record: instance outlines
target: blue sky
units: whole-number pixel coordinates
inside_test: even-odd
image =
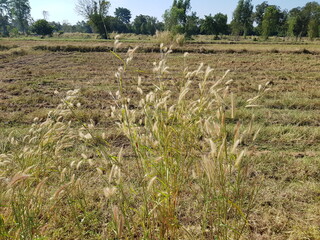
[[[45,10],[49,13],[48,21],[57,21],[61,22],[66,21],[73,24],[80,20],[84,20],[82,17],[77,15],[74,9],[77,2],[77,0],[30,0],[31,14],[34,19],[35,20],[43,18],[42,12]],[[169,8],[172,4],[173,0],[159,0],[155,1],[145,0],[111,0],[110,15],[113,15],[114,9],[118,7],[124,7],[129,9],[134,17],[135,16],[141,14],[153,16],[158,18],[158,20],[162,20],[162,16],[165,10]],[[196,11],[198,16],[202,17],[205,15],[214,14],[221,12],[228,15],[229,21],[231,20],[233,11],[237,4],[238,0],[191,0],[192,11]],[[268,0],[269,4],[279,5],[283,9],[289,9],[300,6],[304,6],[309,1],[297,0]],[[253,5],[260,4],[264,0],[252,0]]]

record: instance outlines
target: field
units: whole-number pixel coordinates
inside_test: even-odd
[[[252,41],[234,42],[223,41],[219,42],[194,41],[173,49],[172,53],[168,53],[152,40],[120,40],[123,44],[115,50],[113,41],[83,40],[69,40],[1,39],[0,46],[0,239],[280,239],[320,239],[320,42],[256,42]],[[224,74],[230,70],[216,89],[212,87]],[[127,54],[127,49],[140,46],[134,53]],[[183,77],[191,71],[190,83]],[[150,90],[159,101],[151,101]],[[196,115],[190,106],[200,108]],[[209,156],[216,160],[209,164]],[[220,151],[226,151],[225,157],[221,156]],[[248,101],[258,95],[257,101]],[[212,105],[210,98],[216,99]]]

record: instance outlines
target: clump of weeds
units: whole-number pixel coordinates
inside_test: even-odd
[[[161,45],[160,61],[155,62],[152,71],[152,88],[137,75],[136,86],[127,85],[123,77],[132,70],[130,64],[133,60],[136,49],[129,49],[125,58],[116,52],[120,44],[117,39],[112,52],[123,63],[115,73],[119,88],[115,93],[109,92],[115,101],[106,117],[112,118],[118,136],[123,141],[114,146],[107,135],[110,129],[98,129],[92,120],[89,124],[78,119],[78,108],[82,107],[77,101],[79,90],[69,91],[57,108],[48,114],[46,119],[36,119],[26,136],[20,139],[8,136],[6,145],[15,146],[4,148],[11,150],[0,152],[0,236],[5,239],[35,239],[39,238],[68,239],[72,238],[89,239],[241,239],[247,230],[249,216],[254,206],[257,189],[251,178],[249,185],[250,158],[246,156],[246,149],[243,144],[243,139],[255,139],[259,131],[253,131],[252,122],[246,127],[239,123],[230,125],[236,113],[234,96],[230,90],[231,80],[227,80],[228,73],[214,80],[213,69],[202,64],[195,70],[188,70],[188,53],[184,54],[184,68],[179,76],[173,81],[167,80],[166,75],[170,70],[167,61],[172,50]],[[255,101],[267,90],[267,86],[259,86],[258,94],[247,101],[247,107],[256,107]],[[127,93],[131,92],[130,96],[139,96],[131,99]]]

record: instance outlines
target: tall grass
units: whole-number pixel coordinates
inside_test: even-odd
[[[181,78],[169,83],[164,79],[169,68],[166,63],[171,50],[162,47],[161,60],[154,63],[154,89],[144,92],[144,86],[139,77],[136,90],[141,96],[134,109],[129,109],[128,104],[132,101],[125,95],[126,87],[123,78],[134,53],[129,50],[129,56],[116,74],[119,84],[119,90],[115,98],[117,108],[113,108],[112,115],[116,116],[120,128],[130,141],[136,163],[135,167],[138,172],[135,180],[139,183],[135,190],[141,198],[140,215],[144,217],[140,221],[143,227],[144,237],[151,238],[180,238],[183,231],[191,235],[187,225],[182,227],[181,216],[191,211],[201,229],[202,237],[225,239],[240,239],[247,225],[248,217],[254,201],[255,189],[246,185],[248,161],[243,159],[245,155],[245,149],[239,149],[243,137],[248,134],[255,136],[249,128],[240,134],[240,124],[237,124],[232,134],[228,131],[227,122],[234,114],[234,100],[228,85],[231,81],[225,81],[227,73],[218,80],[212,81],[210,77],[213,71],[210,67],[204,68],[202,63],[197,70],[189,72],[185,67]],[[254,107],[254,103],[266,89],[259,85],[259,94],[255,97],[248,100],[248,107]],[[124,218],[133,213],[125,206],[131,206],[129,201],[121,207]],[[184,206],[183,201],[191,203],[195,200],[199,204]],[[123,190],[123,199],[130,199]]]
[[[196,70],[188,70],[188,53],[184,54],[184,68],[179,77],[173,81],[167,80],[166,75],[170,70],[167,62],[172,50],[161,46],[161,59],[154,63],[152,88],[137,75],[137,86],[127,85],[123,78],[130,70],[136,48],[130,49],[125,57],[115,52],[120,43],[116,41],[113,54],[123,62],[115,74],[118,84],[118,90],[111,94],[115,102],[107,116],[113,118],[118,136],[122,136],[123,141],[113,145],[108,136],[108,130],[102,130],[96,127],[93,122],[85,123],[80,121],[76,110],[81,106],[77,101],[79,90],[69,91],[58,107],[43,120],[36,119],[28,134],[20,139],[9,136],[0,156],[0,210],[0,236],[4,238],[31,239],[43,237],[62,239],[66,238],[93,239],[178,239],[182,238],[199,239],[240,239],[246,230],[250,213],[254,205],[256,187],[248,184],[250,161],[242,144],[244,138],[255,138],[257,133],[252,131],[252,123],[247,129],[239,123],[232,129],[228,123],[233,121],[236,112],[234,99],[229,86],[233,82],[227,79],[227,73],[216,80],[212,77],[214,70],[201,64]],[[258,96],[248,100],[248,107],[255,107],[255,102],[267,88],[260,86]],[[128,93],[134,90],[139,97],[130,100]]]
[[[186,40],[185,35],[181,34],[175,34],[169,31],[165,31],[159,32],[161,31],[156,31],[155,38],[157,43],[166,45],[170,45],[174,44],[179,46],[183,46],[185,44]]]

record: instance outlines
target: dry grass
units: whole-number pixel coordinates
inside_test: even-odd
[[[184,45],[186,40],[184,35],[182,34],[174,34],[168,31],[162,31],[164,32],[157,31],[154,37],[155,37],[156,41],[158,44],[158,45],[162,44],[170,46],[171,45],[173,45],[180,46],[180,47]]]
[[[63,41],[57,42],[16,41],[2,43],[9,46],[16,45],[24,49],[26,54],[8,54],[1,59],[0,104],[1,135],[0,146],[0,185],[0,237],[26,239],[36,238],[49,239],[96,239],[117,237],[141,238],[141,234],[152,239],[159,237],[211,239],[218,228],[206,228],[216,223],[202,213],[212,213],[213,209],[204,211],[203,206],[214,208],[204,202],[202,184],[209,185],[211,171],[201,172],[203,166],[211,167],[204,161],[194,172],[187,170],[181,175],[174,171],[170,172],[168,181],[164,174],[165,166],[155,161],[159,174],[149,171],[145,180],[138,167],[140,162],[135,162],[134,145],[146,141],[137,129],[133,138],[126,131],[122,132],[114,124],[110,108],[116,102],[109,92],[116,93],[120,82],[113,76],[123,62],[110,52],[92,52],[88,53],[33,51],[30,47],[41,45],[55,46],[71,44]],[[244,163],[250,164],[243,187],[257,179],[262,179],[253,210],[249,216],[249,228],[242,238],[249,239],[319,239],[319,184],[319,144],[320,140],[319,123],[319,54],[298,54],[297,49],[318,52],[319,45],[313,43],[303,46],[299,45],[267,44],[206,45],[188,44],[182,48],[196,50],[200,47],[217,50],[215,54],[190,53],[185,59],[181,53],[173,53],[167,56],[165,66],[169,66],[169,72],[161,76],[161,80],[172,93],[167,104],[183,93],[184,84],[176,79],[182,79],[184,68],[188,67],[188,72],[197,69],[201,61],[215,69],[209,81],[216,81],[230,68],[227,79],[235,80],[228,88],[234,93],[235,116],[231,118],[230,108],[227,108],[227,141],[231,141],[237,121],[242,121],[241,133],[250,122],[252,114],[256,115],[252,131],[260,130],[254,145],[250,145],[252,136],[244,136],[239,149],[248,148],[248,155]],[[126,111],[132,117],[142,117],[138,105],[140,97],[135,76],[141,76],[141,89],[145,94],[154,89],[154,84],[158,85],[158,73],[152,71],[153,61],[160,62],[159,53],[147,53],[137,52],[120,80],[125,87],[120,95],[131,99]],[[141,164],[145,164],[145,171],[152,169],[144,159],[156,159],[166,153],[169,165],[171,157],[181,156],[182,149],[190,149],[187,160],[180,158],[177,165],[185,169],[189,160],[199,159],[200,148],[208,149],[212,146],[203,145],[200,127],[190,128],[187,136],[183,120],[175,134],[158,135],[160,145],[169,144],[171,150],[163,151],[152,145],[153,150],[139,149]],[[259,84],[271,82],[272,88],[259,102],[262,106],[255,109],[245,109],[246,99],[255,96]],[[199,99],[199,90],[200,76],[188,87],[187,100]],[[167,200],[165,192],[173,192],[178,190],[177,205],[160,205]],[[80,47],[92,45],[113,47],[113,43],[103,42],[73,42],[72,45]],[[76,98],[70,97],[56,110],[68,89],[81,89]],[[176,185],[168,185],[175,176],[183,176],[188,185],[180,188]],[[143,191],[138,186],[149,188],[150,198],[146,202],[141,199]],[[155,208],[149,220],[143,223],[145,208]],[[155,116],[163,116],[163,109],[156,113],[151,103],[147,109]],[[120,114],[119,122],[127,126],[140,123],[132,120],[126,123]],[[166,215],[167,210],[176,208],[177,215]],[[185,104],[185,110],[181,116],[188,116],[190,107]],[[158,121],[157,129],[171,124]],[[121,47],[126,48],[133,43],[124,43]],[[125,54],[120,52],[119,56],[125,60]],[[47,112],[53,110],[52,114],[47,119]],[[156,47],[152,42],[145,47]],[[213,188],[207,193],[213,193],[217,188]],[[159,101],[166,96],[160,94]],[[119,110],[113,110],[116,117]],[[173,219],[173,226],[167,223]],[[190,138],[197,141],[186,142]],[[75,107],[69,106],[72,101]],[[59,209],[53,213],[52,209]]]

